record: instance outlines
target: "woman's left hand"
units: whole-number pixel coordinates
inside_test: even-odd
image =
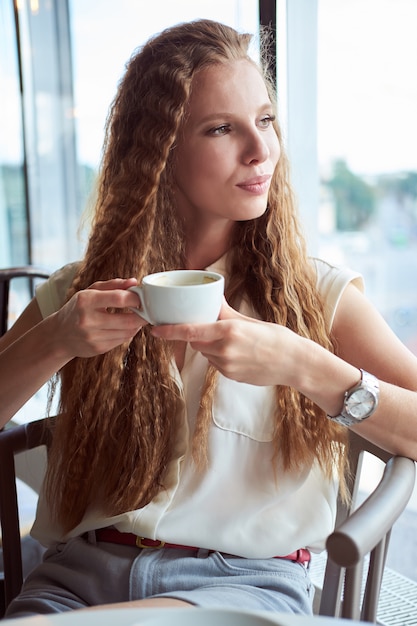
[[[327,415],[337,415],[342,409],[345,391],[352,388],[360,379],[360,367],[377,376],[380,382],[380,403],[374,414],[355,428],[365,437],[385,449],[417,460],[417,436],[416,399],[417,359],[397,338],[380,315],[355,286],[349,285],[343,293],[332,328],[336,349],[333,353],[312,340],[304,338],[283,326],[254,319],[240,314],[224,302],[218,321],[212,324],[176,325],[153,327],[152,332],[155,336],[188,342],[205,356],[225,376],[237,381],[257,385],[286,385],[296,389],[317,404]]]
[[[224,299],[218,322],[208,324],[185,324],[157,326],[152,329],[152,335],[166,339],[189,342],[193,349],[202,353],[215,368],[226,377],[242,382],[259,385],[291,384],[291,375],[297,343],[301,338],[282,326],[254,319],[241,314],[229,306]]]

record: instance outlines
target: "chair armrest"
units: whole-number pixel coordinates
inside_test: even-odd
[[[397,456],[391,458],[387,463],[381,480],[377,487],[368,497],[327,539],[326,547],[331,560],[341,567],[351,567],[360,562],[362,558],[372,551],[390,530],[405,508],[412,494],[415,481],[415,461],[404,457]]]

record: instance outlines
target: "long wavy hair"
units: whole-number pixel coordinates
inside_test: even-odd
[[[251,36],[207,19],[171,27],[148,41],[130,60],[108,116],[94,218],[86,254],[68,293],[68,298],[98,280],[134,276],[139,280],[148,273],[185,266],[184,230],[176,214],[172,182],[176,138],[187,116],[187,107],[194,76],[206,66],[249,58]],[[47,473],[47,496],[57,521],[66,532],[78,524],[89,506],[98,507],[104,514],[113,515],[144,506],[163,488],[164,476],[178,424],[179,394],[169,369],[174,355],[172,343],[153,338],[146,326],[131,341],[95,358],[75,358],[61,370],[60,416],[56,422]],[[236,223],[228,257],[230,278],[226,287],[226,298],[233,305],[244,292],[261,318],[287,327],[332,351],[332,342],[298,222],[289,180],[287,160],[283,150],[271,183],[267,210],[261,218]],[[336,469],[343,482],[346,430],[326,419],[321,409],[294,389],[277,385],[274,443],[286,471],[317,461],[329,477]],[[207,461],[207,444],[217,372],[209,365],[193,436],[193,453],[196,465],[202,468]],[[273,96],[265,62],[262,69],[272,100]],[[280,128],[273,124],[282,146]]]

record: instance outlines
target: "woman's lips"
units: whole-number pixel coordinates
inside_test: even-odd
[[[263,175],[248,179],[242,182],[237,184],[238,187],[245,191],[255,194],[264,194],[268,190],[270,182],[271,175]]]

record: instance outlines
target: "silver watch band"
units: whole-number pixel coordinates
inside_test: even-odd
[[[362,422],[373,414],[378,405],[379,397],[379,382],[376,377],[361,369],[361,379],[357,385],[345,392],[344,397],[344,403],[343,408],[340,414],[335,416],[328,416],[331,420],[336,422],[345,426],[350,426],[358,424]],[[362,397],[357,400],[357,406],[360,406],[363,402],[365,406],[365,414],[358,416],[352,414],[351,398],[355,398],[355,394],[357,395],[366,393],[366,400]],[[355,404],[353,403],[353,411]]]

